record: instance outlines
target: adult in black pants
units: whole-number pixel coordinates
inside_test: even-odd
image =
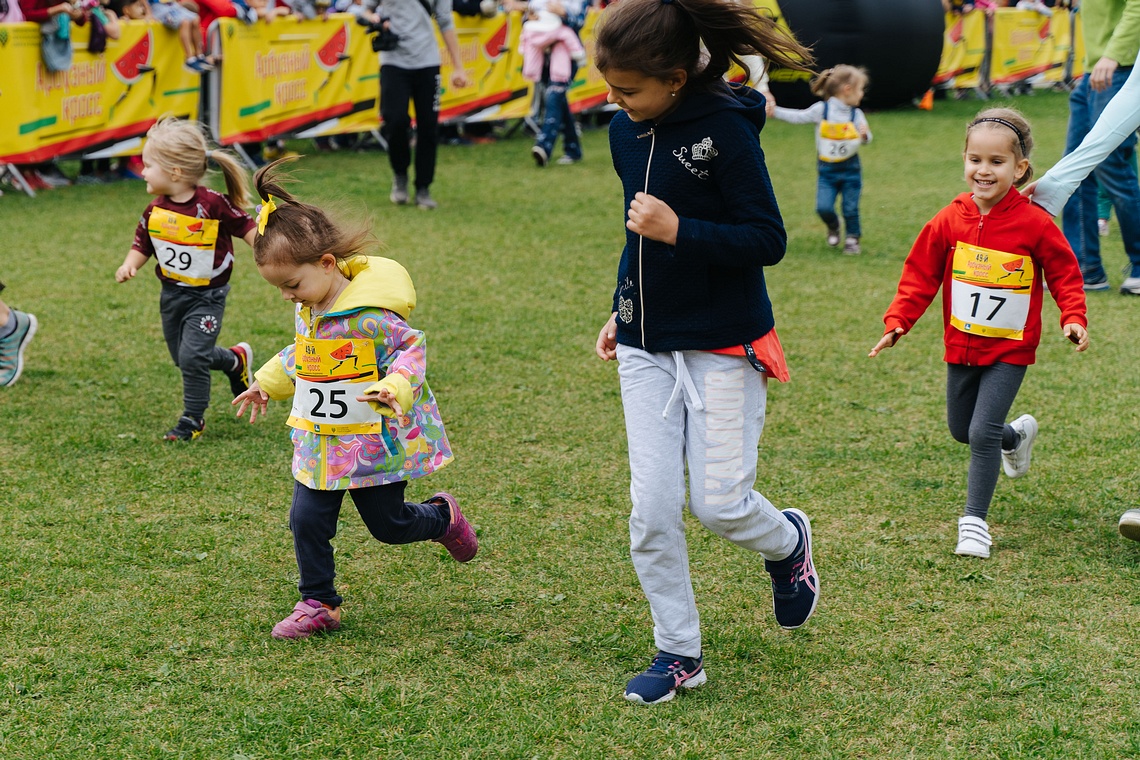
[[[455,67],[450,78],[451,87],[458,88],[469,86],[471,81],[462,64],[457,34],[454,27],[451,0],[382,0],[377,17],[400,38],[395,49],[381,53],[380,85],[381,115],[385,128],[389,159],[394,175],[390,200],[401,205],[409,202],[408,170],[411,164],[411,120],[408,104],[414,103],[416,117],[415,204],[422,209],[435,209],[438,205],[428,190],[434,178],[438,137],[441,56],[431,22],[435,19]]]

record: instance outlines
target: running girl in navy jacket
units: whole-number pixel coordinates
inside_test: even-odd
[[[781,66],[804,70],[811,54],[752,7],[729,0],[624,0],[606,9],[596,38],[595,63],[609,86],[609,100],[623,109],[610,124],[611,153],[625,192],[626,244],[621,256],[611,316],[599,334],[595,350],[603,360],[617,359],[626,421],[632,481],[631,556],[651,609],[657,653],[648,669],[627,683],[625,698],[648,705],[672,699],[678,686],[692,688],[705,682],[699,621],[689,574],[683,519],[685,503],[706,528],[763,557],[772,582],[776,621],[789,630],[805,623],[817,606],[819,580],[812,564],[810,523],[796,508],[780,511],[755,489],[758,441],[764,425],[767,378],[788,379],[764,278],[764,267],[778,263],[785,253],[786,237],[757,136],[765,120],[764,98],[748,87],[730,87],[721,78],[743,55],[759,54]]]

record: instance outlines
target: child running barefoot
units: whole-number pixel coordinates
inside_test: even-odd
[[[599,334],[595,350],[602,360],[618,359],[632,478],[631,556],[652,614],[657,652],[648,669],[627,683],[625,699],[646,705],[672,700],[679,685],[690,689],[705,682],[700,626],[688,566],[683,514],[685,506],[711,531],[762,557],[771,578],[776,622],[791,630],[805,624],[817,605],[819,580],[812,561],[811,527],[806,515],[797,509],[778,510],[754,488],[769,375],[784,382],[787,372],[765,284],[764,269],[781,261],[787,240],[757,137],[764,120],[764,99],[748,87],[730,87],[721,78],[740,55],[755,54],[799,71],[810,61],[810,53],[751,7],[732,0],[622,0],[605,11],[596,40],[596,65],[608,84],[608,101],[622,107],[609,129],[614,166],[623,183],[627,216],[626,244],[620,260],[612,315]]]
[[[1012,479],[1026,474],[1039,423],[1028,413],[1008,424],[1004,422],[1040,340],[1044,282],[1060,308],[1062,332],[1082,352],[1088,347],[1086,308],[1081,273],[1074,253],[1049,215],[1015,190],[1032,177],[1029,155],[1034,144],[1027,121],[1014,109],[998,108],[982,111],[966,130],[965,178],[971,192],[963,193],[925,225],[905,262],[898,291],[885,316],[886,333],[869,354],[872,358],[912,329],[942,286],[947,392],[947,420],[953,438],[971,447],[965,514],[959,520],[956,554],[988,558],[992,541],[986,519],[1001,466]]]
[[[141,216],[131,248],[115,276],[119,283],[132,279],[152,255],[156,260],[155,272],[162,285],[160,308],[164,338],[174,363],[182,372],[184,398],[183,411],[177,423],[163,438],[170,441],[197,439],[205,429],[204,415],[209,403],[212,370],[222,371],[229,379],[234,396],[246,391],[252,381],[252,349],[244,341],[227,349],[215,344],[221,330],[234,260],[232,237],[237,237],[252,245],[256,223],[241,207],[248,205],[247,174],[232,154],[209,150],[201,129],[196,123],[165,118],[149,129],[142,155],[147,192],[156,196]],[[207,170],[207,162],[212,159],[224,173],[227,191],[225,196],[199,184]]]
[[[775,107],[775,118],[795,124],[818,123],[816,142],[818,160],[817,213],[827,226],[827,242],[830,247],[838,246],[840,241],[839,221],[835,211],[836,200],[841,194],[846,236],[843,252],[853,256],[861,252],[861,230],[859,207],[862,184],[860,159],[858,153],[860,145],[871,142],[872,137],[866,117],[859,107],[868,83],[868,77],[864,69],[842,64],[817,74],[811,81],[811,92],[824,100],[802,110]]]
[[[404,502],[407,481],[430,474],[451,461],[452,454],[434,397],[426,381],[426,339],[405,321],[415,305],[415,291],[406,270],[393,260],[362,255],[372,238],[366,229],[350,230],[339,227],[321,209],[297,200],[283,188],[279,167],[285,158],[258,170],[254,181],[262,199],[254,255],[260,274],[296,306],[296,339],[258,371],[253,386],[234,400],[239,418],[248,406],[251,422],[266,411],[268,399],[293,399],[288,425],[292,427],[294,490],[289,520],[300,574],[300,602],[271,632],[276,639],[295,639],[340,627],[342,598],[334,587],[335,570],[332,544],[345,491],[349,492],[370,533],[384,543],[401,544],[429,540],[441,543],[458,562],[470,562],[478,550],[476,535],[451,494],[438,492],[425,503]]]

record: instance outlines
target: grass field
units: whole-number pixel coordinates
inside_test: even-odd
[[[336,544],[345,626],[333,635],[292,643],[274,642],[268,631],[296,602],[296,572],[287,520],[291,483],[285,406],[274,404],[266,425],[232,419],[224,378],[217,378],[205,437],[187,446],[159,441],[180,413],[180,378],[165,352],[157,313],[158,285],[149,273],[121,286],[113,278],[148,198],[140,182],[0,197],[4,299],[41,319],[23,379],[0,394],[0,757],[6,758],[596,758],[1112,758],[1140,756],[1140,686],[1135,659],[1140,611],[1140,547],[1119,537],[1115,520],[1137,502],[1138,409],[1133,338],[1140,334],[1140,301],[1111,292],[1090,295],[1091,351],[1078,356],[1059,334],[1056,306],[1047,302],[1045,338],[1013,410],[1037,415],[1042,429],[1028,477],[1000,482],[989,519],[996,544],[988,562],[953,556],[969,453],[946,432],[940,319],[932,311],[899,347],[868,360],[905,255],[923,223],[961,190],[961,135],[978,102],[939,102],[932,113],[904,110],[870,114],[876,141],[864,151],[864,256],[847,258],[826,247],[815,212],[812,129],[772,123],[762,138],[790,237],[788,255],[767,274],[793,382],[771,387],[758,488],[781,507],[800,507],[812,517],[823,591],[817,615],[792,634],[774,623],[768,577],[760,560],[690,523],[690,558],[704,629],[708,685],[652,709],[625,703],[620,690],[652,655],[651,621],[628,556],[628,473],[616,367],[593,358],[593,342],[608,313],[622,235],[621,196],[602,129],[587,131],[583,164],[536,170],[525,138],[441,150],[435,214],[388,204],[389,169],[383,154],[326,154],[304,159],[302,197],[375,217],[377,234],[413,275],[421,301],[412,321],[430,336],[429,374],[458,457],[453,465],[408,489],[413,497],[450,489],[478,526],[482,551],[473,563],[459,567],[435,543],[396,547],[374,542],[347,501]],[[259,276],[241,244],[222,341],[251,341],[260,364],[292,339],[290,308]],[[1038,173],[1060,157],[1067,115],[1064,95],[1040,95],[1018,101],[1036,127]],[[1116,232],[1104,244],[1113,287],[1125,258]]]

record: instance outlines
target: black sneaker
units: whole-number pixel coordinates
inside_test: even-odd
[[[199,437],[204,431],[204,419],[195,419],[189,416],[184,415],[180,417],[177,425],[164,435],[164,440],[169,441],[190,441]]]
[[[237,357],[238,365],[234,370],[225,372],[230,382],[231,390],[235,398],[247,390],[254,382],[252,366],[253,355],[250,345],[245,342],[241,342],[229,348]]]
[[[812,561],[812,542],[810,522],[803,512],[795,508],[784,510],[783,514],[794,524],[802,539],[803,545],[801,551],[783,560],[773,562],[765,559],[765,568],[771,575],[774,613],[780,626],[789,630],[797,628],[805,624],[815,610],[819,594],[819,578]]]
[[[690,658],[659,651],[648,669],[631,680],[627,685],[624,696],[627,700],[643,704],[656,704],[671,700],[675,696],[677,687],[694,688],[707,682],[707,676],[703,668],[703,657]]]

